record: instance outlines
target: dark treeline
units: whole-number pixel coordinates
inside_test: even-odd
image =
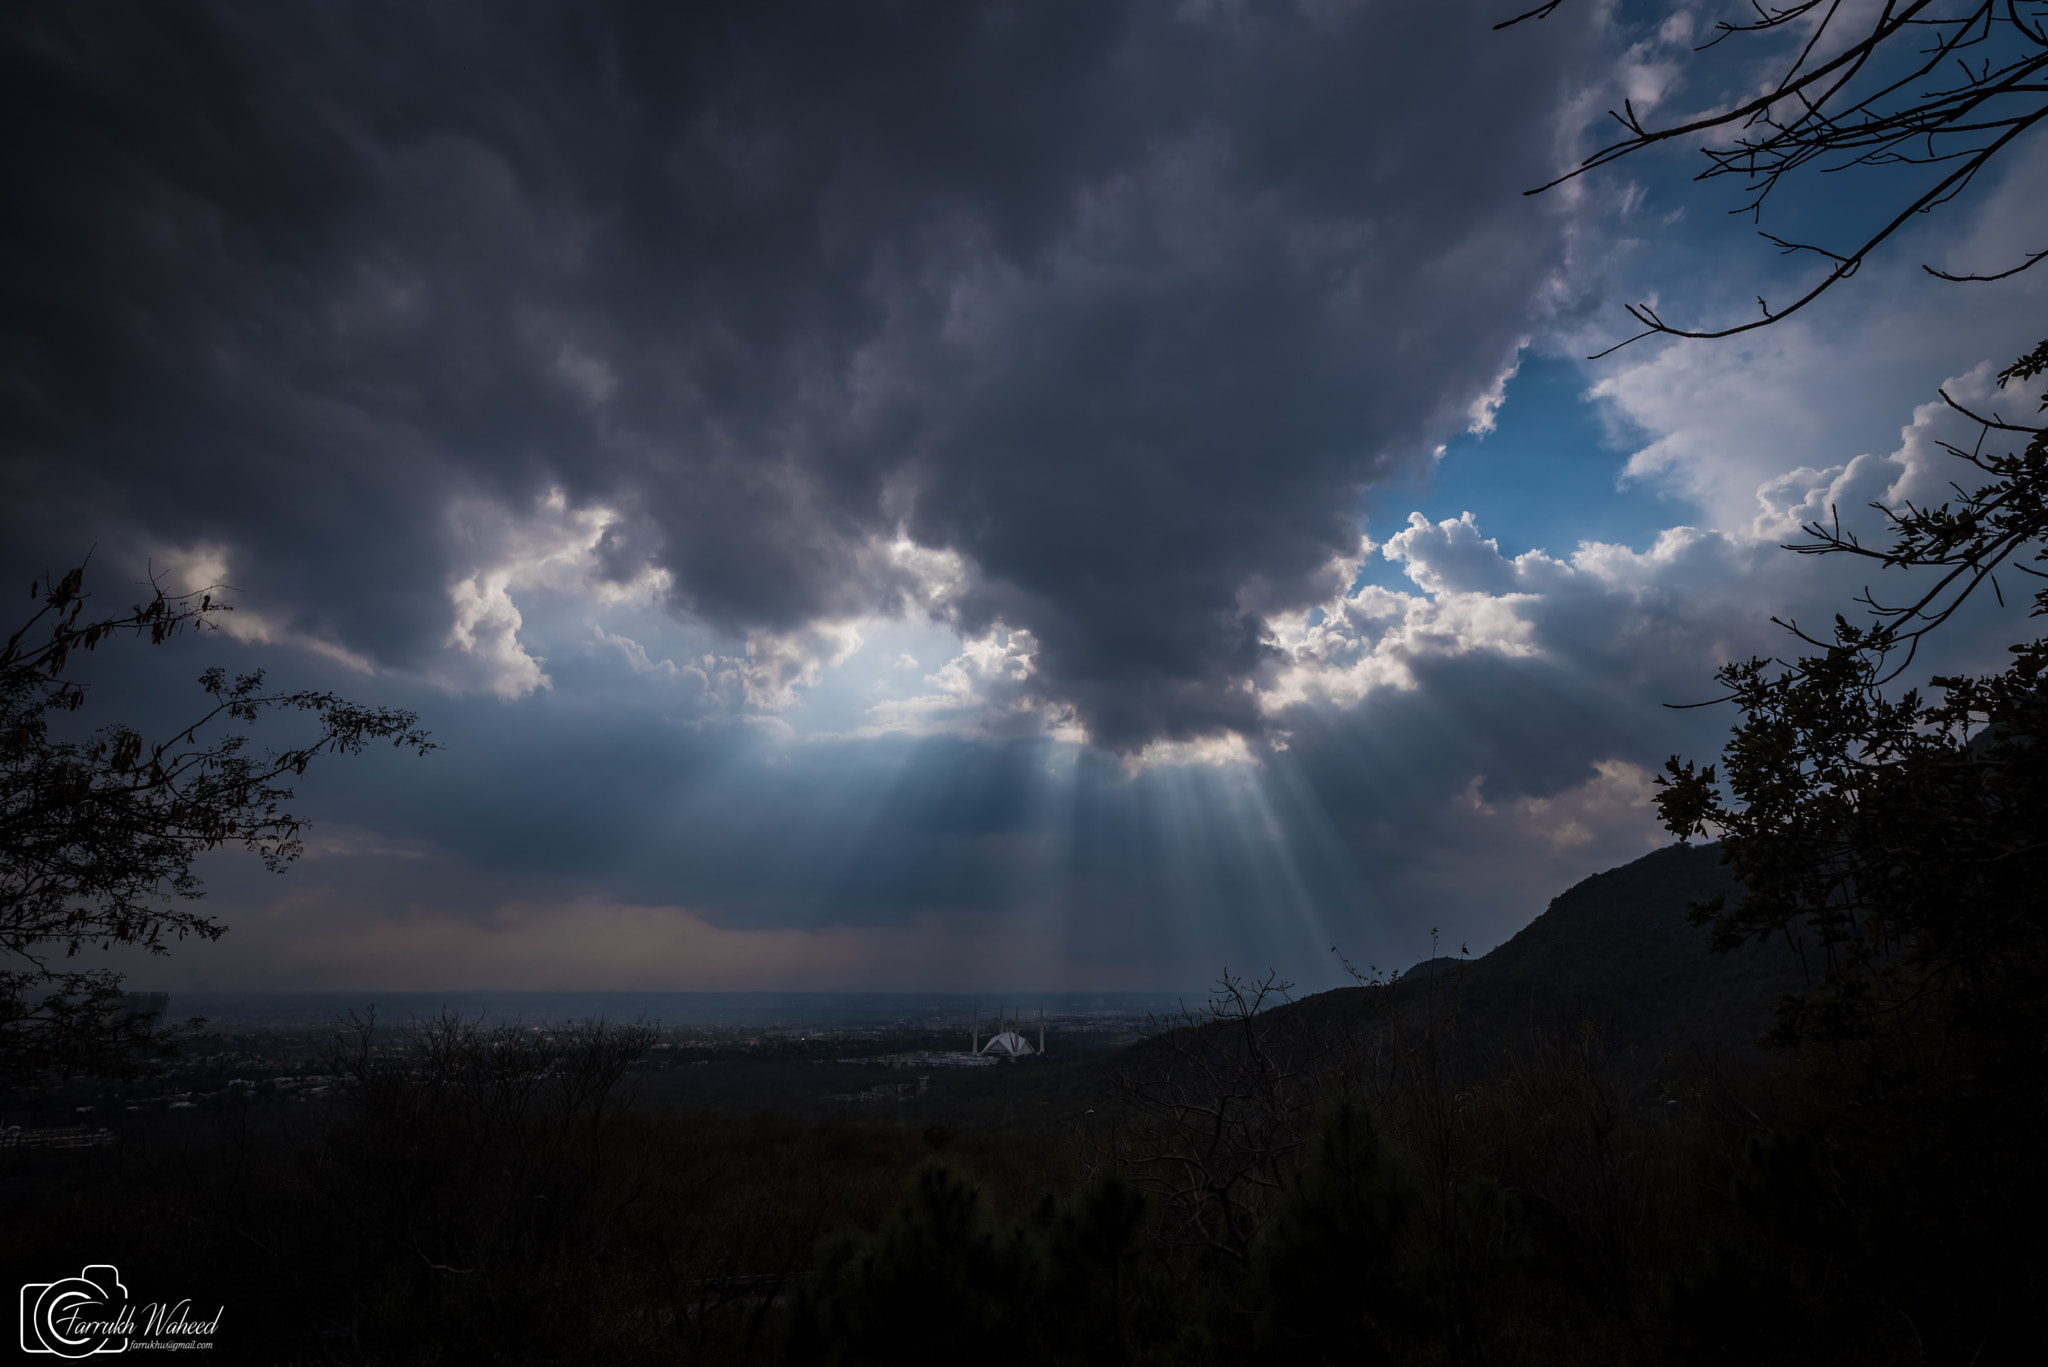
[[[1556,1017],[1480,1043],[1458,1028],[1462,974],[1455,969],[1278,1006],[1272,986],[1227,980],[1214,1002],[1105,1063],[1074,1069],[1072,1088],[1116,1096],[1070,1134],[690,1111],[636,1100],[634,1063],[653,1038],[633,1026],[535,1032],[448,1018],[417,1025],[394,1046],[366,1030],[343,1031],[319,1066],[338,1080],[320,1103],[227,1105],[134,1128],[117,1149],[6,1156],[7,1269],[21,1281],[115,1258],[131,1286],[162,1287],[227,1307],[216,1356],[225,1361],[369,1363],[1887,1363],[2020,1361],[2043,1339],[2039,1098],[2023,1081],[1958,1069],[1874,1068],[1867,1053],[1705,1051],[1634,1069],[1601,1031]]]

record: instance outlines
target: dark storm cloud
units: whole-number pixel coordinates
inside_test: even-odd
[[[1266,657],[1264,613],[1327,598],[1326,566],[1355,543],[1360,488],[1449,429],[1510,355],[1563,251],[1561,221],[1515,194],[1546,167],[1559,81],[1594,45],[1562,19],[1508,39],[1487,34],[1493,6],[962,4],[10,6],[0,53],[5,139],[0,395],[8,537],[31,561],[61,564],[96,539],[118,556],[211,542],[276,619],[396,668],[421,668],[449,635],[448,585],[480,567],[449,517],[467,499],[523,513],[552,488],[620,514],[599,551],[610,574],[667,568],[677,609],[736,634],[893,608],[908,572],[879,549],[899,534],[965,556],[971,577],[945,609],[969,633],[999,619],[1034,633],[1041,687],[1110,748],[1260,726],[1246,682]]]

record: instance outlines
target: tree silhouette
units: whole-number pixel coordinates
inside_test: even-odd
[[[275,872],[297,856],[305,823],[282,808],[294,793],[287,785],[322,755],[355,754],[376,740],[423,754],[434,747],[409,711],[365,707],[321,691],[267,692],[262,671],[236,676],[210,668],[197,681],[210,703],[193,723],[155,743],[123,723],[103,726],[81,741],[53,739],[51,720],[77,711],[87,702],[85,686],[65,674],[79,654],[124,637],[161,644],[186,631],[209,629],[228,607],[212,590],[172,596],[153,580],[150,600],[121,615],[88,617],[83,565],[59,579],[48,575],[30,584],[36,613],[0,647],[0,1088],[67,1073],[121,1073],[163,1040],[147,1018],[123,1010],[118,972],[64,966],[84,950],[129,945],[164,954],[173,940],[218,938],[227,928],[188,905],[204,894],[192,862],[202,852],[239,843]],[[305,714],[311,731],[285,749],[255,749],[247,736],[224,728],[282,714]]]
[[[1820,992],[1786,1004],[1779,1036],[1877,1046],[1886,1071],[1976,1050],[1987,1073],[2039,1092],[2043,1071],[2039,1043],[2048,1014],[2048,802],[2048,637],[2011,645],[2012,665],[1994,676],[1932,678],[1933,696],[1887,691],[1926,634],[1942,625],[1972,592],[2005,568],[2048,579],[2025,560],[2048,561],[2048,429],[1985,419],[1984,436],[2003,430],[2032,435],[2025,450],[1997,455],[1951,447],[1953,455],[1992,479],[1938,508],[1883,508],[1894,533],[1889,548],[1868,548],[1835,526],[1811,525],[1796,551],[1868,557],[1885,567],[1935,570],[1935,583],[1907,602],[1889,607],[1865,590],[1874,625],[1856,626],[1839,615],[1825,640],[1782,622],[1819,652],[1788,663],[1758,658],[1724,667],[1718,677],[1743,713],[1719,767],[1669,760],[1658,801],[1667,826],[1682,838],[1718,834],[1747,892],[1738,905],[1701,908],[1724,948],[1749,938],[1784,937],[1806,955]],[[2002,373],[2001,385],[2048,371],[2048,341]],[[2036,595],[2033,616],[2048,615],[2048,589]]]

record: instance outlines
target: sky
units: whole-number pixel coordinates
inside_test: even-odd
[[[1277,972],[1307,989],[1508,938],[1570,884],[1669,842],[1649,802],[1666,756],[1712,757],[1733,717],[1701,708],[1721,662],[1789,648],[1769,619],[1850,611],[1864,571],[1778,549],[1830,505],[1867,528],[1869,501],[1939,498],[1959,424],[1935,391],[1991,402],[1993,372],[2040,339],[2048,274],[1950,286],[1921,270],[1997,271],[2044,245],[2048,139],[2034,132],[1957,200],[1896,237],[1851,281],[1780,325],[1717,342],[1648,341],[1587,361],[1631,332],[1626,302],[1713,323],[1793,295],[1817,268],[1761,243],[1728,182],[1694,183],[1699,152],[1679,146],[1528,196],[1594,147],[1609,107],[1677,118],[1765,80],[1774,48],[1696,49],[1717,3],[1580,3],[1498,34],[1500,2],[665,4],[12,4],[0,22],[0,527],[15,580],[92,559],[88,587],[119,608],[154,574],[171,591],[228,585],[235,611],[218,633],[96,653],[83,723],[180,724],[208,664],[417,712],[441,749],[323,762],[297,785],[308,847],[282,876],[233,851],[199,864],[225,939],[123,964],[139,986],[185,989],[1195,990],[1222,971]],[[1789,195],[1763,226],[1847,240],[1900,183],[1870,172]],[[1955,624],[1943,659],[1988,668],[2022,627],[1985,607]]]

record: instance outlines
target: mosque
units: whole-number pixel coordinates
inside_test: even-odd
[[[1045,1028],[1044,1013],[1041,1007],[1038,1020],[1038,1042],[1036,1048],[1021,1034],[1019,1017],[1013,1013],[1006,1023],[1000,1011],[996,1022],[998,1029],[984,1044],[980,1039],[977,1010],[972,1028],[971,1050],[977,1057],[985,1055],[1013,1060],[1036,1054],[1043,1054],[1045,1045]]]

